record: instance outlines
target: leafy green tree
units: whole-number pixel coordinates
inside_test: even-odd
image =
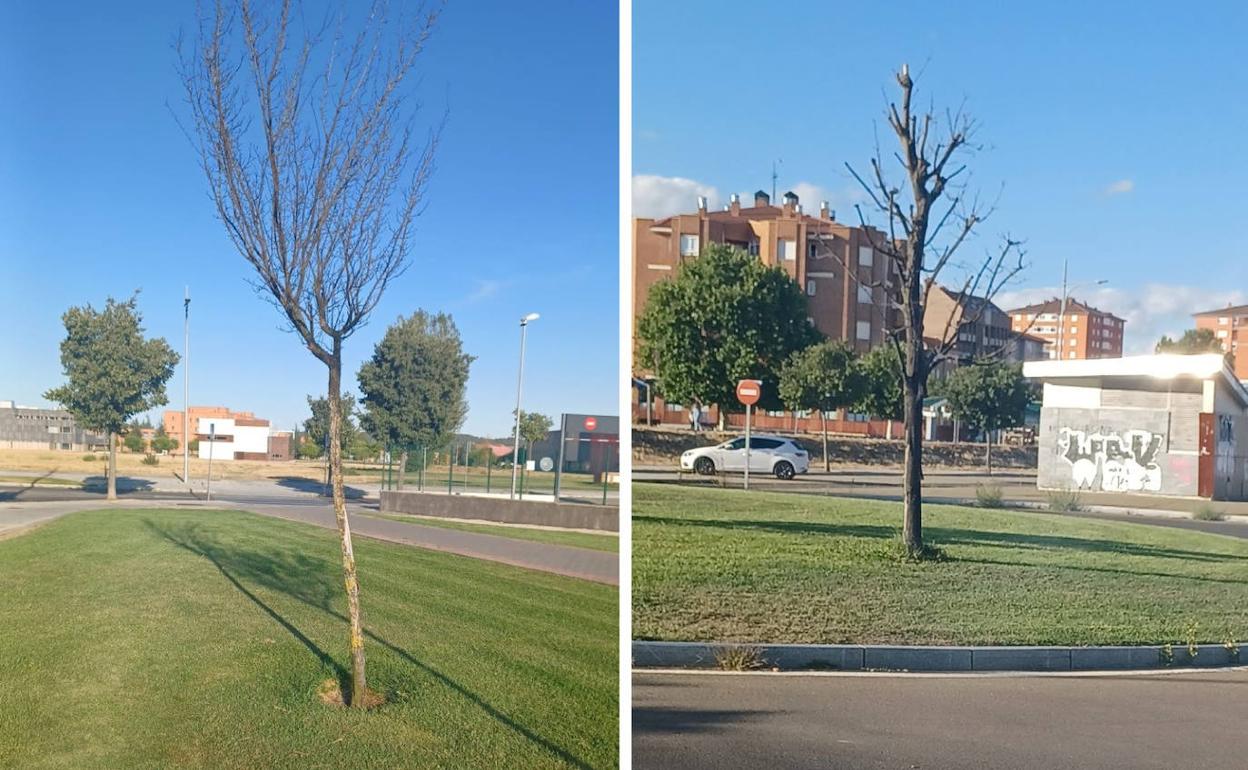
[[[125,435],[123,442],[124,446],[132,453],[144,452],[146,444],[139,429],[133,426]]]
[[[853,405],[862,399],[866,386],[866,379],[854,350],[845,341],[826,341],[792,354],[780,372],[779,394],[785,405],[792,410],[817,410],[822,420],[822,439],[825,470],[831,470],[828,446],[827,412]]]
[[[1219,353],[1223,352],[1222,346],[1212,329],[1189,329],[1184,332],[1179,339],[1173,339],[1167,335],[1163,335],[1154,348],[1156,353],[1198,354],[1215,352]]]
[[[986,463],[989,474],[992,470],[991,459],[992,432],[1004,428],[1015,427],[1023,424],[1026,408],[1035,393],[1023,376],[1021,365],[992,361],[982,361],[958,368],[951,373],[944,384],[944,397],[948,399],[951,413],[957,419],[984,434],[986,443]]]
[[[178,448],[179,442],[168,435],[162,425],[156,429],[156,433],[151,442],[151,447],[155,452],[164,453],[172,451]]]
[[[329,441],[330,415],[328,398],[307,396],[307,400],[311,415],[304,423],[304,433],[307,441],[315,444],[324,450]],[[358,428],[352,418],[355,411],[355,397],[349,393],[340,398],[341,432],[342,447],[349,447],[355,442]]]
[[[658,282],[651,290],[645,309],[638,320],[639,360],[652,367],[666,398],[684,404],[719,405],[722,422],[725,410],[740,411],[734,390],[740,379],[757,379],[765,382],[759,408],[776,409],[782,404],[776,387],[780,368],[792,354],[822,339],[807,318],[807,300],[800,288],[781,268],[765,266],[758,258],[736,248],[711,244],[695,259],[684,265],[675,279]]]
[[[297,458],[304,459],[315,460],[320,458],[324,451],[322,446],[310,441],[305,441],[298,445],[296,452]]]
[[[885,344],[872,349],[860,359],[861,371],[864,377],[864,384],[858,400],[853,407],[854,411],[864,413],[879,419],[890,420],[901,420],[904,412],[904,395],[900,356],[895,345]]]
[[[409,452],[415,445],[442,446],[451,440],[462,425],[467,413],[466,386],[473,357],[464,353],[460,335],[450,315],[444,313],[432,314],[418,310],[407,318],[400,317],[376,346],[372,357],[362,365],[358,374],[363,410],[361,426],[381,442],[399,450],[398,489],[403,490]]]
[[[67,333],[60,346],[61,362],[68,383],[45,392],[44,397],[60,404],[73,414],[79,425],[108,435],[109,457],[107,498],[116,499],[116,437],[134,415],[168,403],[165,388],[179,357],[163,338],[144,339],[136,295],[121,303],[109,297],[103,311],[88,305],[70,308],[62,317]]]
[[[520,437],[525,440],[527,446],[526,459],[531,455],[531,449],[533,444],[546,438],[553,424],[551,418],[542,414],[522,411],[519,426]]]

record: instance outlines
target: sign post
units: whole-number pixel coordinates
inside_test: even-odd
[[[749,486],[751,436],[751,418],[752,406],[757,403],[761,395],[761,380],[740,380],[737,385],[736,392],[739,401],[746,406],[745,429],[745,455],[744,488],[748,490]]]
[[[210,423],[209,440],[209,457],[207,477],[206,499],[209,503],[211,500],[211,472],[213,455],[215,454],[215,422]]]

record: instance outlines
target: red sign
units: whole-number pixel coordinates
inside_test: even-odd
[[[593,431],[597,428],[597,423],[596,418],[591,416],[586,418],[583,424],[586,431]]]
[[[754,405],[759,399],[761,395],[761,381],[755,380],[742,380],[738,382],[736,389],[736,394],[740,402],[745,405]]]

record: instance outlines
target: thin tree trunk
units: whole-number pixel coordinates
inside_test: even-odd
[[[116,481],[116,434],[110,431],[108,435],[109,445],[109,452],[107,476],[107,485],[106,500],[117,500]]]
[[[922,499],[921,483],[922,477],[922,397],[917,383],[907,376],[904,383],[905,435],[903,493],[904,508],[903,541],[906,548],[912,555],[921,552],[923,543],[921,515]]]
[[[986,456],[987,474],[992,475],[992,430],[985,430],[986,444]]]
[[[341,409],[341,349],[339,340],[335,340],[329,370],[328,394],[330,418],[329,462],[331,473],[334,511],[339,532],[350,627],[351,685],[350,704],[355,707],[363,707],[365,703],[366,684],[364,643],[359,598],[359,587],[349,522],[345,505],[345,492],[342,477],[342,452],[341,439],[343,420]]]
[[[400,452],[399,461],[400,460],[397,483],[397,491],[403,491],[404,487],[406,467],[408,460],[408,452],[406,449]]]
[[[830,472],[830,464],[828,438],[827,416],[825,411],[820,410],[822,421],[822,448],[825,468],[825,472]]]

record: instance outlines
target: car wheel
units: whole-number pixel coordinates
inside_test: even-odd
[[[694,469],[697,474],[702,475],[713,475],[715,472],[715,466],[713,461],[707,457],[699,457],[694,464]]]
[[[780,461],[774,466],[773,471],[774,475],[779,479],[784,480],[790,480],[794,478],[795,474],[794,466],[789,461]]]

